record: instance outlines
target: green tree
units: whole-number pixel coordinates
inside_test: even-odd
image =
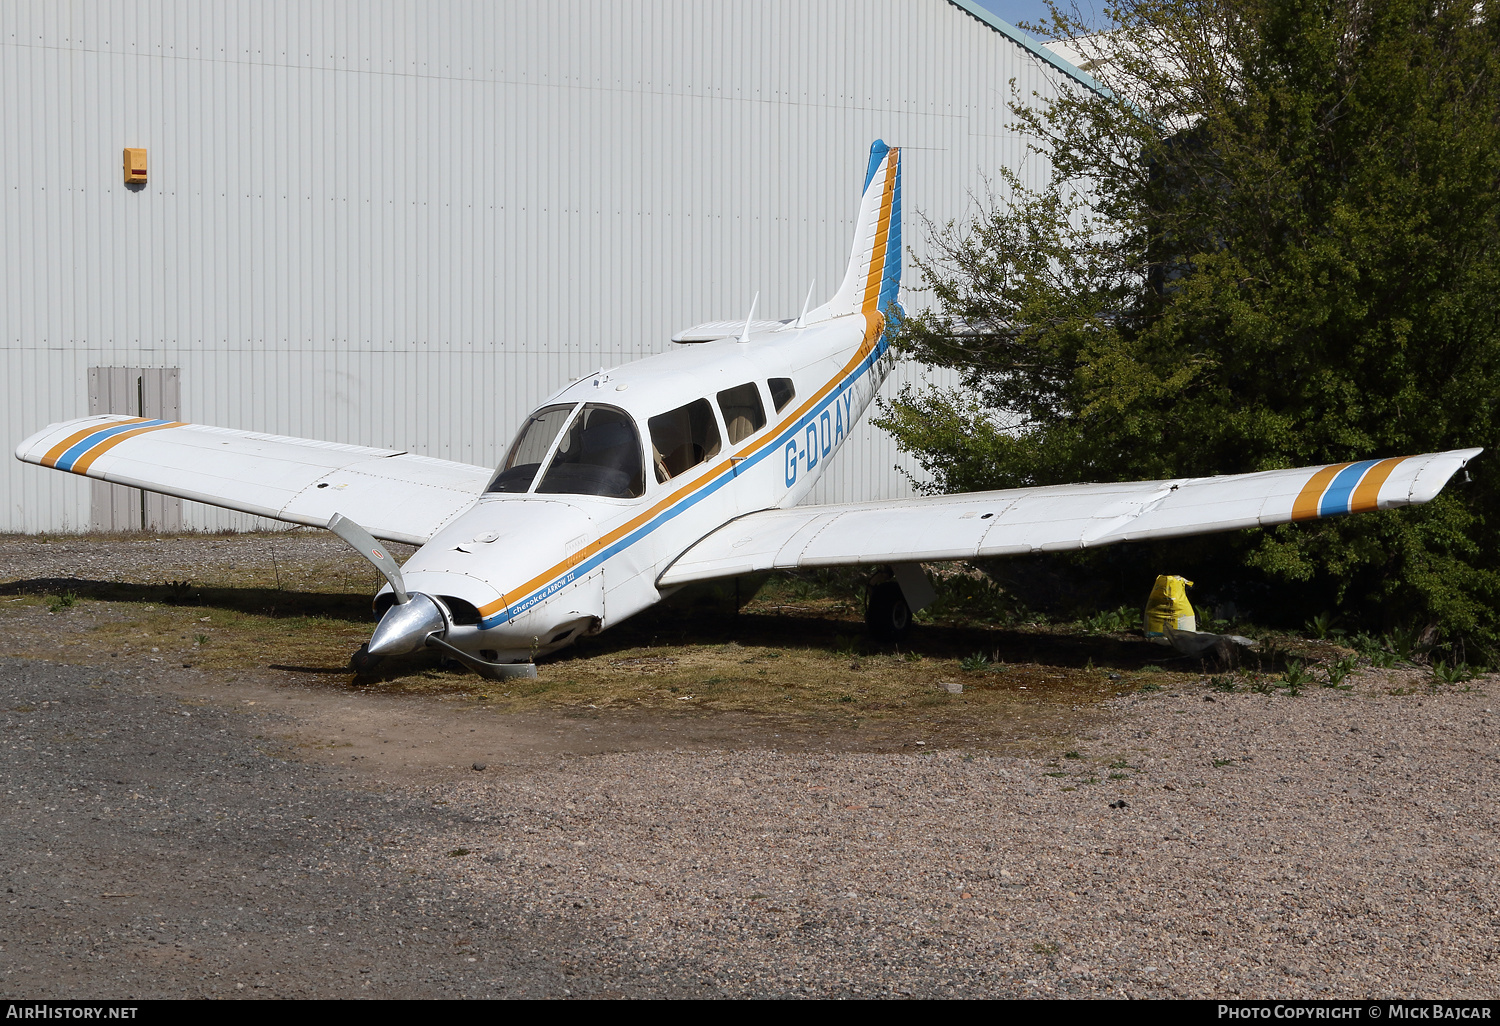
[[[935,303],[903,326],[899,344],[909,356],[962,372],[962,388],[907,390],[884,410],[883,423],[932,476],[937,491],[1251,471],[1500,443],[1500,12],[1472,0],[1128,0],[1105,11],[1108,31],[1083,42],[1102,92],[1073,85],[1055,98],[1017,96],[1011,113],[1053,171],[1047,187],[1029,191],[1003,172],[989,211],[970,223],[932,226],[933,257],[919,266]],[[1492,455],[1475,466],[1475,483],[1450,488],[1429,506],[1228,536],[1194,550],[1239,574],[1296,587],[1288,616],[1335,606],[1366,623],[1435,622],[1453,634],[1500,641],[1500,491],[1486,472]],[[1056,9],[1046,35],[1073,39],[1086,31],[1076,18]]]

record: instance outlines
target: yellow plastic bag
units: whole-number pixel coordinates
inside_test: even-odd
[[[1162,575],[1157,578],[1145,608],[1144,619],[1147,637],[1164,637],[1168,628],[1190,631],[1196,631],[1196,617],[1192,606],[1184,593],[1194,583],[1178,575]]]

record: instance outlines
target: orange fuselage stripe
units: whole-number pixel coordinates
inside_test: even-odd
[[[1407,457],[1398,457],[1382,460],[1369,470],[1354,492],[1351,500],[1349,512],[1354,513],[1375,511],[1378,507],[1379,491],[1394,469]]]
[[[41,465],[47,467],[55,467],[57,460],[73,446],[85,438],[100,431],[124,424],[145,422],[148,418],[138,417],[120,421],[108,422],[99,422],[90,427],[77,431],[52,447],[42,458]]]
[[[165,424],[133,429],[113,436],[91,448],[72,465],[71,472],[78,474],[85,474],[94,461],[111,449],[126,440],[143,434],[175,427],[185,426],[184,422],[173,422]]]
[[[488,616],[506,607],[508,594],[524,598],[667,509],[688,495],[733,470],[734,462],[732,458],[723,461],[699,479],[679,489],[644,512],[606,534],[515,590],[479,608],[481,615]],[[816,393],[761,438],[734,455],[747,457],[772,443],[788,423],[797,420],[824,398],[867,356],[878,340],[884,325],[884,318],[879,312],[865,312],[866,328],[864,338],[853,358]]]
[[[1336,475],[1351,464],[1343,463],[1324,467],[1315,472],[1301,491],[1295,501],[1291,519],[1295,521],[1314,518],[1318,516],[1319,503],[1324,493]]]

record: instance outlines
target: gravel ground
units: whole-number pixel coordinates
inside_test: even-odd
[[[0,987],[8,997],[259,995],[774,996],[1492,997],[1497,992],[1500,916],[1495,889],[1498,750],[1493,678],[1433,690],[1419,671],[1363,671],[1346,691],[1310,687],[1297,696],[1182,690],[1126,695],[1050,757],[1026,759],[962,750],[901,754],[863,752],[853,739],[802,738],[743,717],[546,714],[507,717],[468,705],[333,690],[284,673],[215,675],[141,659],[97,668],[0,659],[0,836],[6,838],[0,932]],[[139,567],[147,541],[88,546],[94,580]],[[51,550],[5,566],[11,579],[65,576],[66,554]],[[207,538],[195,559],[238,558],[232,543]],[[0,558],[42,545],[0,539]]]
[[[1297,697],[1186,694],[1123,700],[1117,724],[1077,743],[1103,782],[1088,785],[1041,762],[942,751],[931,755],[783,754],[751,746],[728,752],[635,752],[573,760],[503,780],[461,780],[430,786],[426,793],[473,818],[429,839],[406,857],[428,866],[459,846],[472,853],[451,863],[450,878],[494,902],[519,905],[540,921],[584,923],[662,970],[682,966],[681,952],[697,954],[706,984],[730,994],[1223,997],[1494,996],[1497,988],[1495,726],[1487,693],[1396,697],[1322,691]]]

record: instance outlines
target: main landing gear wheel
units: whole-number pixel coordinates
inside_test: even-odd
[[[898,583],[892,580],[871,586],[866,613],[866,625],[876,638],[883,641],[898,641],[905,635],[910,627],[912,614]]]

